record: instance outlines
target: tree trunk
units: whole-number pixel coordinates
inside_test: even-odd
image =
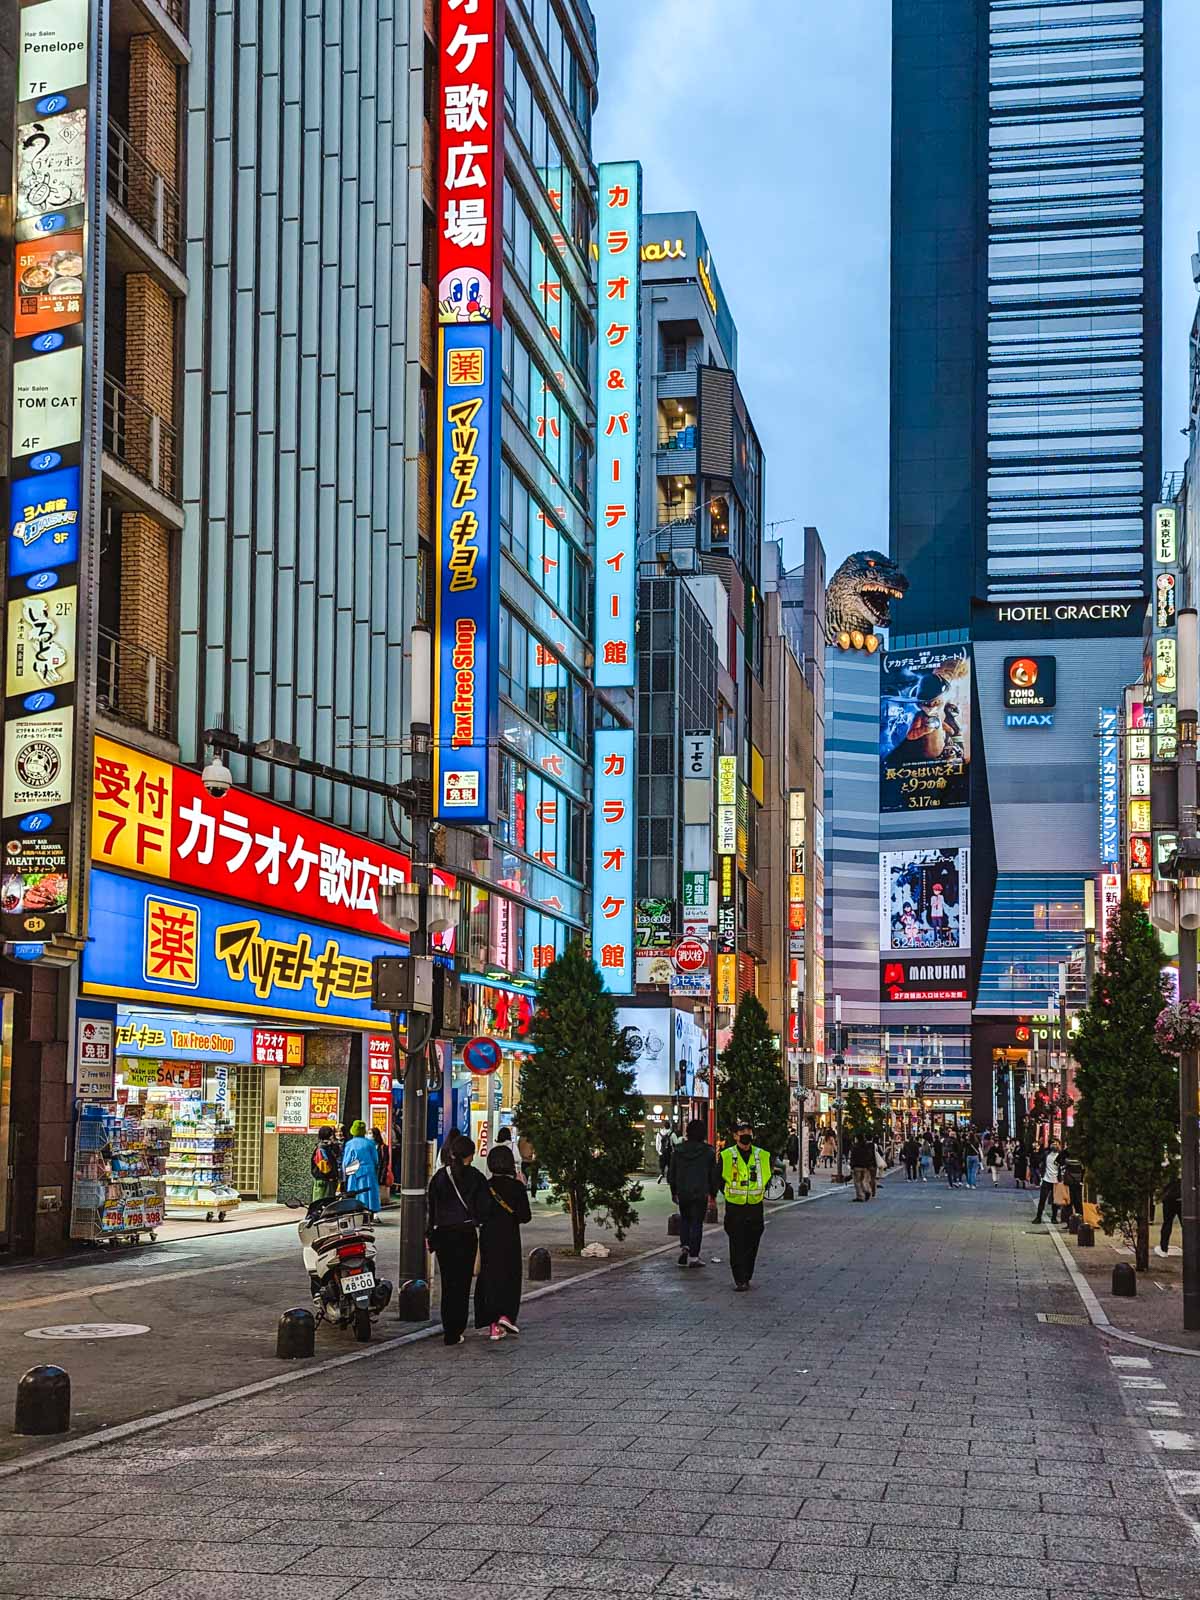
[[[585,1191],[581,1188],[572,1188],[569,1194],[569,1200],[574,1249],[577,1254],[584,1248],[586,1223],[586,1200]]]
[[[1137,1221],[1135,1253],[1135,1267],[1138,1272],[1148,1271],[1150,1266],[1150,1215],[1151,1199],[1146,1197]]]

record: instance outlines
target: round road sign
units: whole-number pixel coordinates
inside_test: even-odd
[[[463,1046],[462,1057],[464,1065],[473,1073],[484,1075],[493,1073],[499,1069],[502,1061],[502,1053],[500,1044],[492,1038],[482,1036],[471,1039]]]
[[[709,960],[709,952],[707,943],[695,937],[682,939],[676,946],[673,952],[673,961],[676,971],[686,974],[699,973],[707,968]]]

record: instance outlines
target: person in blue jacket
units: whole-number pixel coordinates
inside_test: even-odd
[[[342,1183],[344,1192],[359,1199],[367,1211],[374,1215],[381,1209],[380,1189],[378,1175],[379,1165],[374,1141],[367,1135],[365,1123],[360,1118],[351,1125],[350,1136],[342,1152]]]

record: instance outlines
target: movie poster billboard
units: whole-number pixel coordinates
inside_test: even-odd
[[[964,950],[970,946],[969,877],[969,851],[966,847],[916,848],[880,853],[880,953],[937,949]]]
[[[969,777],[971,753],[971,658],[969,644],[885,652],[881,666],[880,779],[880,811],[888,813],[966,806],[969,802]]]

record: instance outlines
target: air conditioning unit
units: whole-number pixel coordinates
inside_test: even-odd
[[[670,552],[669,558],[672,569],[679,573],[696,573],[699,569],[698,552],[693,548],[683,548]]]

